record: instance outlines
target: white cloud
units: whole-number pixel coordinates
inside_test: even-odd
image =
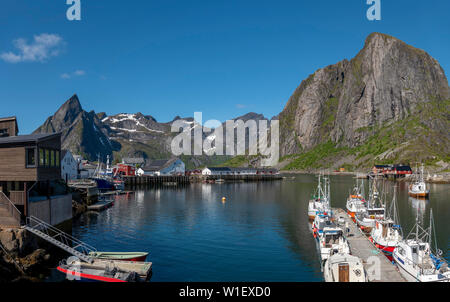
[[[13,44],[16,49],[16,52],[4,52],[0,54],[0,58],[5,61],[9,63],[30,62],[46,62],[49,58],[57,56],[60,54],[61,48],[64,42],[62,38],[56,34],[50,34],[45,33],[38,35],[34,35],[32,43],[28,43],[26,39],[20,38],[13,41]]]
[[[83,76],[87,73],[83,70],[77,70],[71,73],[64,73],[60,75],[62,76],[59,76],[63,79],[69,79],[73,77],[76,77]]]
[[[79,76],[85,75],[85,71],[83,70],[76,70],[74,73],[74,75]]]
[[[238,104],[235,106],[239,109],[247,108],[246,107],[246,105],[242,104]]]

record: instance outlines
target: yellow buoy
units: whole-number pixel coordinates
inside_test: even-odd
[[[226,202],[226,197],[222,197],[222,202]]]

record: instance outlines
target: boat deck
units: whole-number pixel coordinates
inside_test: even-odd
[[[368,238],[357,226],[343,209],[333,209],[336,218],[341,217],[347,222],[350,230],[349,234],[347,237],[350,247],[351,254],[362,259],[364,267],[368,274],[369,282],[404,282],[406,281],[401,275],[396,266],[390,262],[386,256],[374,246],[372,242]],[[380,279],[370,273],[373,269],[375,260],[370,262],[366,261],[371,257],[375,257],[379,260],[380,266]]]

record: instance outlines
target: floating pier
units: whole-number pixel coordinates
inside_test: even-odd
[[[364,233],[363,233],[343,209],[333,209],[336,219],[342,217],[348,224],[350,231],[347,238],[350,248],[351,254],[360,258],[363,260],[363,264],[366,270],[370,282],[407,282],[401,275],[396,266],[390,262],[383,252],[377,249]],[[376,262],[380,265],[379,269],[380,277],[374,276],[369,272],[376,271]],[[368,261],[370,257],[375,257],[379,260],[372,258],[375,261]]]
[[[88,210],[93,211],[101,211],[110,207],[113,206],[114,201],[112,200],[104,200],[96,203],[87,207]]]

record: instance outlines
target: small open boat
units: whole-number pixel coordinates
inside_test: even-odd
[[[97,267],[89,265],[82,263],[76,267],[66,264],[60,264],[57,268],[57,270],[65,274],[69,280],[91,282],[135,282],[140,281],[139,275],[134,272],[126,272],[115,269],[109,271],[102,267]]]
[[[114,282],[145,282],[151,277],[152,269],[152,262],[133,262],[95,259],[92,263],[85,263],[75,259],[68,258],[67,260],[63,260],[57,268],[59,272],[66,274],[66,279],[75,281]]]
[[[90,256],[97,259],[106,260],[127,261],[134,261],[138,262],[145,261],[147,256],[148,256],[148,253],[144,252],[92,252],[88,255]]]

